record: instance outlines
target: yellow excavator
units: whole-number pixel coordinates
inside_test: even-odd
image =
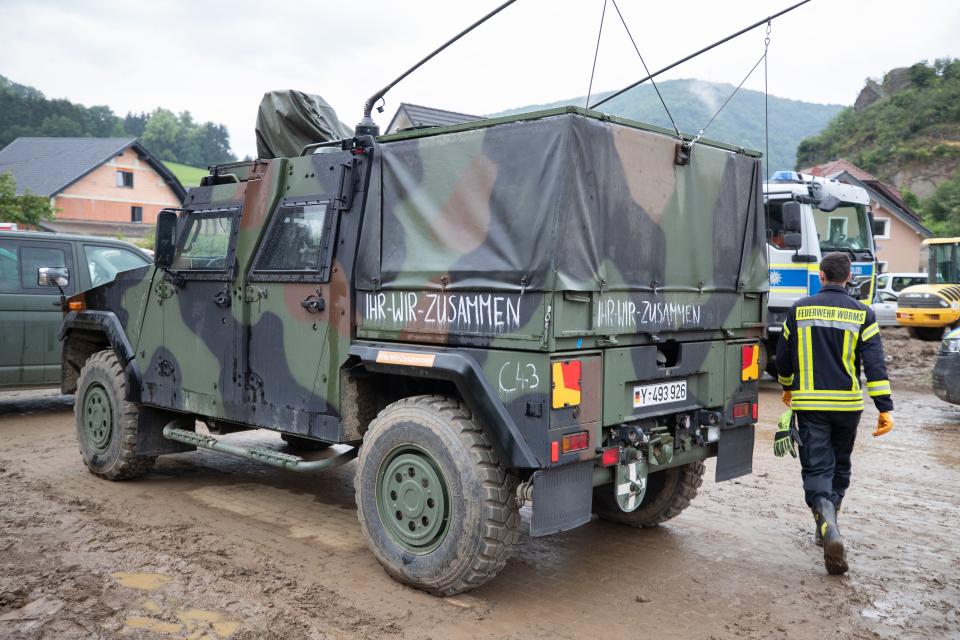
[[[933,341],[942,339],[944,329],[960,325],[960,237],[928,239],[922,242],[929,252],[929,279],[927,284],[910,286],[900,292],[896,316],[898,324],[908,327],[911,336],[919,339]]]

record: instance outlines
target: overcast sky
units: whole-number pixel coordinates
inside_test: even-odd
[[[164,107],[228,125],[235,153],[255,155],[254,123],[260,96],[267,90],[292,88],[322,95],[337,109],[341,119],[351,126],[359,120],[364,99],[445,40],[499,4],[500,0],[453,0],[266,2],[262,0],[205,1],[53,0],[0,0],[0,73],[17,82],[34,86],[49,96],[91,105],[107,104],[118,114]],[[384,129],[401,101],[478,114],[583,95],[587,91],[603,0],[520,0],[422,68],[387,94],[386,110],[376,118]],[[852,104],[865,79],[925,58],[960,57],[960,3],[955,0],[815,0],[774,22],[770,48],[770,91],[775,95],[814,102]],[[657,68],[787,6],[796,0],[712,0],[666,1],[617,0],[650,69]],[[758,29],[664,75],[662,79],[693,78],[737,84],[763,51],[763,28]],[[645,75],[611,3],[608,7],[594,85],[595,91],[616,89]],[[748,88],[762,89],[762,73],[747,83]]]

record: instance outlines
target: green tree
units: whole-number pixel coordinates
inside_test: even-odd
[[[924,201],[922,205],[924,216],[938,234],[947,235],[960,235],[960,170],[951,179],[940,184],[932,196]]]
[[[19,225],[27,225],[36,226],[43,220],[53,219],[55,211],[48,198],[30,193],[29,190],[18,196],[16,192],[16,182],[14,178],[8,171],[0,175],[0,221],[17,223]]]

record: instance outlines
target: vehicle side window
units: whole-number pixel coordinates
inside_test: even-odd
[[[183,220],[178,238],[177,249],[172,268],[179,272],[197,273],[201,278],[204,273],[215,275],[214,279],[223,279],[222,275],[231,270],[233,265],[232,254],[236,231],[238,209],[234,208],[221,209],[189,212]]]
[[[329,266],[330,240],[334,232],[332,216],[326,200],[281,204],[275,213],[258,252],[254,270],[260,279],[292,279],[325,280]]]
[[[877,277],[877,288],[882,289],[886,288],[888,282],[889,276],[886,275],[882,275]]]
[[[48,292],[55,293],[57,288],[41,287],[37,282],[37,275],[39,267],[67,267],[66,257],[63,250],[57,248],[29,247],[20,248],[20,256],[22,264],[21,275],[21,288],[26,289],[40,289]],[[71,274],[71,282],[76,276]]]
[[[894,291],[898,292],[909,286],[920,284],[926,284],[927,279],[923,277],[895,277],[893,280],[893,285],[892,287]]]
[[[149,264],[145,258],[127,249],[116,247],[84,245],[84,253],[90,276],[91,286],[96,286],[113,280],[118,272],[138,268]]]
[[[898,296],[894,294],[887,292],[881,292],[880,297],[883,302],[897,302]]]
[[[17,256],[17,246],[12,242],[4,240],[0,240],[0,293],[10,293],[18,291],[20,286],[20,274]]]

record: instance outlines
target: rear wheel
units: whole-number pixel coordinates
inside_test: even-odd
[[[913,338],[928,341],[938,341],[942,338],[944,330],[942,327],[909,327],[909,335]]]
[[[705,467],[702,462],[698,461],[652,474],[648,478],[647,488],[643,499],[637,509],[629,513],[622,511],[618,505],[612,485],[603,485],[594,489],[593,506],[594,513],[602,519],[634,527],[643,528],[656,526],[679,515],[692,501],[702,483]]]
[[[151,468],[156,460],[156,456],[140,456],[136,454],[139,409],[137,404],[126,400],[126,381],[123,370],[113,350],[105,350],[93,354],[83,366],[78,382],[75,407],[76,428],[79,447],[84,463],[92,473],[111,480],[120,480],[134,478],[141,475]]]
[[[516,480],[501,467],[497,454],[465,405],[454,399],[435,395],[406,398],[390,405],[379,414],[364,437],[357,467],[355,483],[358,518],[369,547],[388,573],[398,581],[437,595],[451,595],[478,587],[494,577],[505,564],[518,535],[519,515],[514,495]]]

